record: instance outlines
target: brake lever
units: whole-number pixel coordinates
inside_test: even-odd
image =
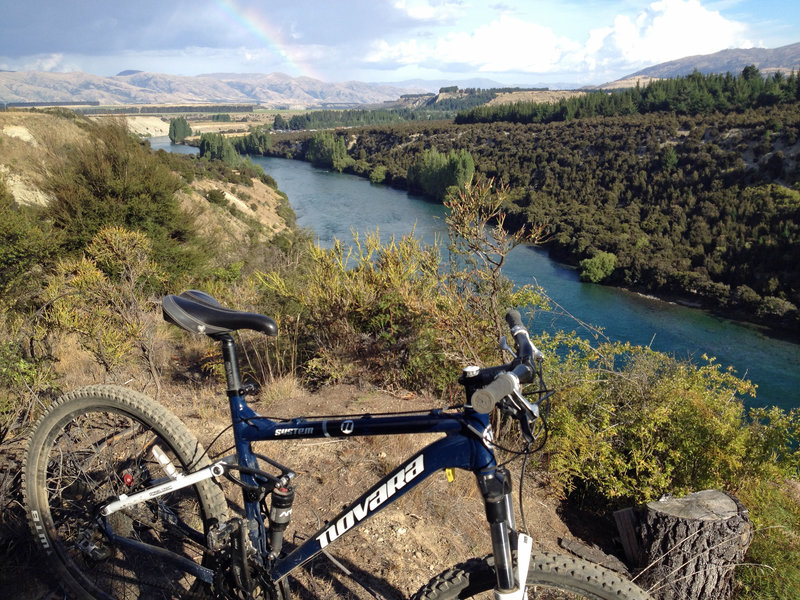
[[[506,335],[502,335],[499,341],[500,350],[508,352],[514,359],[518,358],[516,354],[509,344]]]
[[[540,415],[538,405],[529,403],[520,393],[515,391],[512,397],[512,401],[516,404],[519,413],[518,418],[523,436],[530,445],[535,441],[535,436],[533,432],[533,422],[539,419]]]

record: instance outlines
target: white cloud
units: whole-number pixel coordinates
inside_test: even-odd
[[[463,11],[463,7],[460,2],[448,0],[396,0],[394,4],[395,8],[403,12],[412,19],[422,21],[447,21],[455,18],[461,15]]]
[[[733,47],[751,47],[752,43],[747,39],[747,24],[724,18],[719,12],[704,7],[699,0],[658,0],[636,14],[620,14],[605,26],[592,29],[584,40],[557,35],[551,28],[504,13],[471,31],[451,32],[434,39],[413,39],[392,43],[382,39],[373,44],[372,51],[365,59],[372,67],[385,68],[402,65],[462,70],[476,70],[487,73],[511,73],[570,74],[586,76],[618,70],[620,75],[645,66],[696,54],[706,54]],[[432,3],[416,2],[416,14],[433,15],[423,9],[433,10]],[[402,0],[395,5],[412,13],[411,0]]]
[[[464,68],[475,69],[484,72],[550,72],[565,56],[580,50],[580,44],[556,35],[548,28],[503,14],[497,19],[470,32],[459,32],[451,33],[430,42],[424,42],[414,39],[392,44],[382,40],[373,45],[373,50],[365,59],[371,63],[389,62],[398,64],[439,65],[460,65]]]
[[[441,58],[443,62],[465,63],[485,72],[517,71],[524,72],[549,72],[569,53],[579,49],[580,45],[564,37],[559,37],[546,27],[525,21],[506,15],[501,15],[498,19],[469,33],[450,34],[436,43],[435,55]]]
[[[747,37],[748,25],[727,19],[718,12],[706,8],[697,0],[658,0],[632,19],[627,15],[618,15],[612,27],[592,30],[587,47],[587,62],[617,62],[633,65],[655,64],[688,56],[713,53],[724,49],[738,47],[753,47]]]
[[[27,56],[14,59],[7,57],[0,57],[0,69],[5,70],[28,71],[63,72],[68,72],[80,69],[76,63],[71,61],[61,53],[50,53]]]

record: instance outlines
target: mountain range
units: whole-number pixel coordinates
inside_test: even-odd
[[[737,74],[748,65],[754,65],[764,73],[771,73],[779,70],[787,73],[791,71],[800,72],[800,42],[773,49],[758,48],[744,49],[728,49],[713,54],[692,56],[655,65],[634,73],[626,78],[644,77],[655,78],[671,78],[691,74],[695,69],[704,74],[732,72]]]
[[[281,73],[261,74],[246,74],[219,73],[191,76],[181,76],[129,70],[114,76],[106,77],[81,72],[57,73],[34,71],[0,71],[0,103],[29,102],[98,102],[102,105],[129,104],[179,104],[205,102],[216,103],[257,103],[272,107],[318,107],[328,105],[373,104],[397,99],[400,95],[428,91],[418,86],[401,87],[385,84],[375,84],[353,81],[338,83],[330,83],[307,77],[294,78]]]
[[[90,102],[104,105],[137,104],[234,103],[255,103],[274,108],[298,108],[376,104],[397,99],[400,95],[437,91],[443,85],[486,88],[507,86],[487,79],[452,82],[415,80],[390,84],[357,82],[330,83],[307,77],[294,78],[281,73],[261,74],[216,73],[194,76],[182,76],[127,70],[114,76],[106,77],[81,72],[57,73],[34,71],[0,71],[0,103],[29,102],[46,103],[69,102]],[[696,69],[703,73],[739,73],[745,66],[753,64],[763,72],[800,70],[800,42],[774,49],[753,48],[724,50],[713,54],[688,57],[648,67],[610,84],[596,87],[624,87],[628,80],[675,77],[689,74]]]

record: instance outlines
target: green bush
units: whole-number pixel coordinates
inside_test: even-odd
[[[549,445],[551,470],[565,493],[596,510],[651,501],[666,493],[678,495],[707,488],[735,490],[748,481],[799,475],[800,459],[794,451],[800,434],[800,411],[785,413],[778,409],[745,410],[743,397],[754,394],[753,386],[709,359],[704,365],[695,366],[649,349],[622,344],[603,343],[595,348],[573,336],[545,338],[550,355],[558,354],[564,358],[553,366],[553,385],[559,390],[551,415],[552,438]]]
[[[35,419],[48,390],[53,391],[54,377],[50,365],[45,361],[26,357],[22,350],[21,345],[15,342],[6,341],[0,344],[0,444],[18,429],[26,427]],[[9,333],[4,326],[3,334]]]
[[[220,190],[216,189],[212,189],[207,192],[205,197],[210,203],[221,206],[227,206],[228,202],[226,199],[225,193]]]
[[[449,154],[439,153],[435,148],[424,151],[420,157],[408,168],[406,176],[410,190],[423,194],[439,201],[443,201],[451,188],[461,189],[472,180],[475,170],[474,160],[469,152],[463,149],[458,152],[451,150]]]
[[[175,194],[181,187],[181,182],[161,159],[162,155],[152,153],[149,148],[130,136],[124,128],[114,124],[94,125],[95,135],[89,143],[74,148],[65,158],[63,166],[53,172],[46,186],[55,199],[47,208],[46,213],[61,236],[63,251],[76,257],[103,227],[118,226],[143,232],[150,238],[155,259],[174,277],[200,272],[207,259],[195,244],[196,236],[191,217],[182,212]]]
[[[155,321],[150,313],[150,295],[152,290],[161,288],[165,276],[157,264],[153,262],[151,244],[146,235],[116,227],[109,227],[101,230],[87,247],[85,255],[77,259],[60,260],[48,278],[44,296],[46,308],[43,312],[44,324],[53,331],[75,334],[82,345],[109,374],[119,367],[129,365],[132,359],[140,359],[148,366],[151,373],[156,373],[152,348],[155,341]]]
[[[580,277],[581,280],[593,283],[599,283],[605,280],[613,273],[616,263],[616,256],[612,253],[601,251],[591,258],[580,261],[580,266],[581,270]]]
[[[2,181],[0,181],[0,238],[3,242],[0,246],[0,292],[6,305],[10,305],[16,299],[28,300],[30,295],[38,288],[42,270],[51,263],[58,248],[59,237],[49,222],[41,218],[40,210],[29,207],[16,205],[12,196],[7,191]]]
[[[344,139],[328,131],[316,132],[309,142],[305,155],[306,159],[316,167],[323,168],[332,168],[340,172],[355,162],[347,153]]]
[[[746,558],[746,564],[737,567],[736,576],[738,585],[737,598],[744,600],[781,600],[795,598],[800,586],[800,482],[789,480],[765,481],[756,479],[737,491],[737,495],[747,509],[754,526],[754,536]]]
[[[379,184],[383,183],[386,178],[387,171],[386,167],[382,165],[378,165],[371,170],[369,174],[369,178],[372,183]]]
[[[382,243],[376,232],[363,239],[356,235],[351,248],[338,241],[328,250],[311,245],[309,259],[301,267],[259,274],[267,313],[278,316],[281,323],[300,323],[296,343],[306,373],[316,380],[347,380],[363,374],[387,386],[434,390],[442,394],[455,393],[458,372],[465,363],[498,363],[497,334],[500,328],[498,307],[523,306],[542,299],[528,288],[515,290],[498,269],[487,269],[488,263],[502,264],[507,251],[528,238],[522,235],[509,235],[499,227],[488,227],[489,222],[503,222],[499,207],[503,204],[504,192],[486,184],[467,188],[450,202],[461,218],[449,220],[452,239],[449,249],[454,260],[443,266],[438,246],[426,246],[411,235]]]

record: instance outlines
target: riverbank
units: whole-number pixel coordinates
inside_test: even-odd
[[[669,302],[688,308],[703,310],[714,316],[758,329],[762,333],[778,339],[800,344],[800,316],[796,309],[782,315],[757,313],[762,304],[754,301],[752,306],[742,303],[730,307],[727,301],[713,300],[705,296],[689,291],[655,289],[644,285],[626,286],[617,284],[619,277],[610,276],[608,280],[598,284],[652,297],[664,302]],[[541,247],[546,250],[550,259],[566,267],[579,271],[578,263],[581,257],[573,256],[560,250],[556,252],[545,244]],[[354,163],[344,168],[342,172],[367,180],[374,184],[368,171]],[[505,221],[511,232],[530,225],[527,221],[512,214]],[[382,184],[408,193],[405,179],[395,177]],[[310,164],[303,158],[296,158],[293,152],[288,156],[284,153],[273,153],[269,157],[296,160]],[[436,203],[431,199],[425,200]]]

